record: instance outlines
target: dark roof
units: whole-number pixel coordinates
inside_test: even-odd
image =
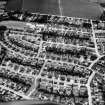
[[[37,12],[44,14],[47,14],[60,15],[58,0],[8,0],[7,6],[7,10],[28,10],[28,11],[36,13]],[[61,0],[62,7],[63,12],[62,12],[64,16],[76,17],[85,18],[89,18],[93,19],[96,18],[96,17],[101,15],[103,11],[102,11],[101,7],[97,4],[86,2],[79,0]]]

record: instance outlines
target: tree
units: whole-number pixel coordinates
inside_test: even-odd
[[[2,25],[0,27],[0,31],[6,31],[7,29],[7,27]]]
[[[99,18],[100,20],[105,21],[105,10]]]

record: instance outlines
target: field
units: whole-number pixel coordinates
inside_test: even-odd
[[[4,25],[8,27],[9,28],[22,29],[24,29],[26,27],[26,23],[24,22],[12,21],[2,21],[1,23],[0,21],[0,25]]]
[[[82,1],[76,0],[66,0],[66,3],[65,0],[62,0],[62,5],[64,13],[62,13],[66,16],[78,17],[82,17],[86,18],[93,19],[95,18],[95,20],[98,15],[99,17],[102,12],[102,10],[100,6],[96,4],[92,3],[85,2],[86,0],[83,2],[83,0]]]
[[[60,10],[59,6],[60,7],[62,8],[62,15],[66,16],[75,17],[86,18],[93,19],[97,19],[98,15],[99,17],[103,11],[101,7],[98,4],[90,3],[89,2],[85,0],[86,1],[80,0],[60,0],[60,6],[59,4],[59,0],[23,0],[23,4],[21,1],[22,0],[11,0],[8,2],[7,9],[8,10],[13,8],[13,10],[20,9],[21,5],[19,4],[22,4],[22,10],[27,10],[35,13],[36,12],[44,14],[50,14],[57,15],[61,15]]]
[[[24,10],[28,10],[32,12],[37,12],[49,14],[60,15],[59,9],[58,0],[23,0],[23,8]]]

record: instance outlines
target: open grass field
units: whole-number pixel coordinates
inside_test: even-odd
[[[91,19],[95,19],[99,16],[100,16],[103,11],[101,7],[97,4],[88,2],[89,1],[83,0],[9,0],[9,2],[7,4],[7,9],[14,9],[14,10],[22,8],[22,10],[27,10],[33,12],[33,13],[38,12],[44,14],[50,14],[57,15],[61,15],[61,13],[62,11],[62,15],[67,16],[74,17],[87,18]],[[61,11],[60,10],[61,7]]]
[[[60,4],[62,13],[62,15],[67,16],[75,17],[86,18],[96,19],[96,17],[101,15],[102,11],[101,7],[98,4],[90,3],[89,2],[85,0],[86,1],[80,0],[60,0]],[[59,0],[23,0],[23,10],[28,10],[32,12],[37,12],[56,15],[61,15],[59,5]]]
[[[102,11],[103,11],[99,5],[94,3],[91,3],[85,0],[84,1],[82,0],[61,0],[62,2],[63,11],[63,15],[68,16],[76,17],[80,17],[92,19],[96,19],[97,17],[101,15]]]
[[[2,21],[1,23],[0,21],[0,25],[4,25],[8,27],[9,28],[19,29],[23,29],[24,31],[24,27],[28,27],[27,26],[25,22],[13,21]]]
[[[7,2],[6,9],[9,10],[21,10],[22,6],[22,0],[8,0]]]
[[[89,2],[85,0],[86,1],[80,0],[60,0],[60,4],[62,12],[62,15],[66,16],[77,17],[83,18],[96,19],[96,17],[101,15],[102,11],[101,7],[97,4],[89,3]],[[59,0],[23,0],[23,10],[28,10],[32,12],[39,12],[41,13],[61,15],[59,7]]]
[[[23,10],[27,10],[33,12],[37,12],[49,14],[60,15],[59,9],[58,0],[23,0]]]

